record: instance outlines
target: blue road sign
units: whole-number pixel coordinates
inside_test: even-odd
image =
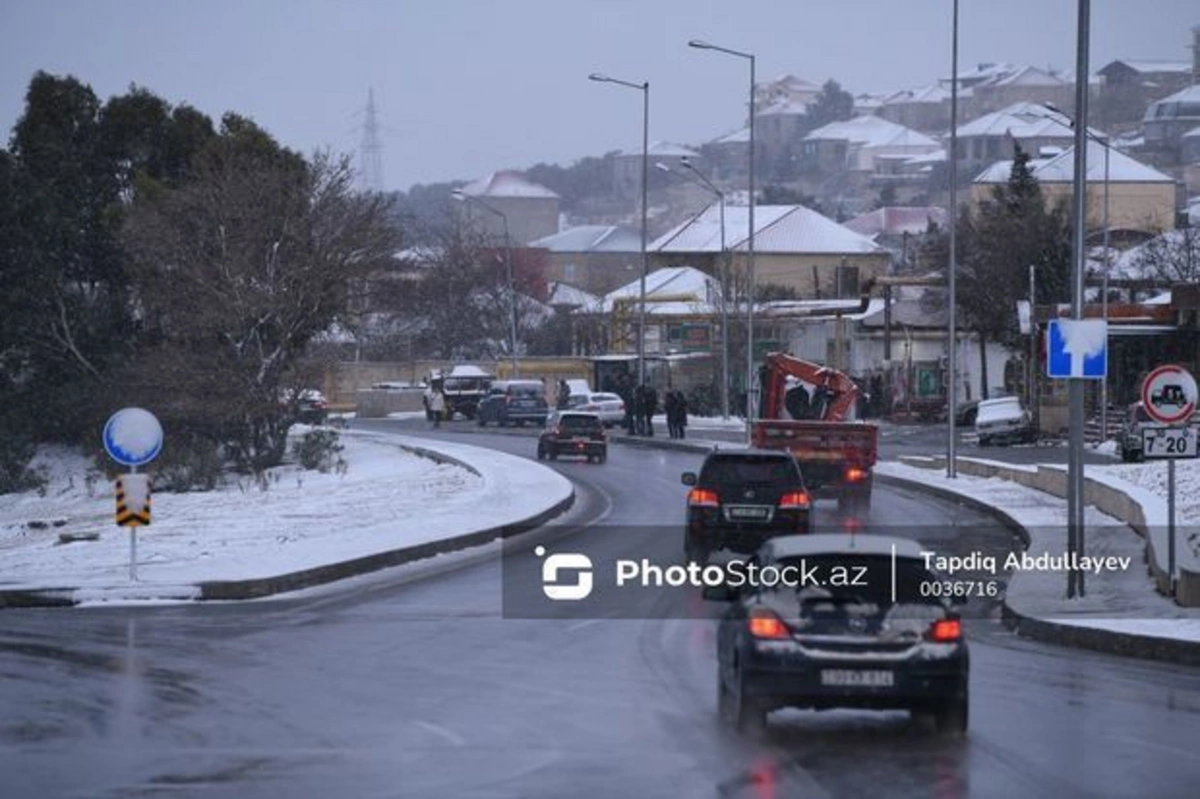
[[[111,458],[118,463],[126,466],[137,467],[148,463],[158,455],[163,445],[163,430],[157,418],[150,412],[140,408],[130,407],[114,413],[105,425],[102,436],[103,445]]]
[[[1107,371],[1107,322],[1103,320],[1081,320],[1058,319],[1049,321],[1047,331],[1047,373],[1050,378],[1063,379],[1073,378],[1094,379],[1104,379]]]

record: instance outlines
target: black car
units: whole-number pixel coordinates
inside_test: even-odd
[[[476,416],[478,426],[486,426],[490,421],[502,426],[507,424],[518,425],[529,423],[544,424],[549,413],[544,384],[537,380],[508,380],[494,382],[478,405]]]
[[[798,464],[789,452],[782,450],[749,449],[717,451],[707,455],[699,473],[687,472],[682,475],[683,484],[692,487],[688,494],[684,550],[690,560],[706,563],[711,552],[723,549],[743,553],[755,552],[770,537],[808,532],[810,528],[811,499]]]
[[[969,657],[959,618],[944,595],[948,584],[926,569],[919,545],[912,540],[873,535],[817,534],[773,539],[749,562],[763,570],[757,586],[734,587],[732,582],[704,590],[706,599],[733,601],[718,630],[718,709],[723,720],[739,729],[762,728],[771,710],[786,707],[817,709],[835,708],[902,709],[932,717],[939,731],[960,734],[967,730]]]
[[[555,411],[549,416],[545,428],[540,434],[537,449],[538,460],[553,459],[563,456],[586,457],[589,462],[603,463],[607,456],[607,438],[604,426],[599,416],[593,413],[565,411]]]

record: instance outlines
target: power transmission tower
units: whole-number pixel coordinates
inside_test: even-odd
[[[363,191],[378,193],[384,191],[382,156],[382,146],[379,139],[379,130],[373,93],[373,89],[369,89],[367,106],[365,111],[359,155],[360,161],[359,177]]]

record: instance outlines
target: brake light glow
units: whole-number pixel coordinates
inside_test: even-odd
[[[929,631],[929,638],[934,641],[939,642],[951,642],[958,641],[961,637],[961,623],[959,619],[955,618],[949,618],[947,619],[939,619],[932,624]]]
[[[794,491],[783,494],[778,502],[781,509],[792,508],[810,508],[810,498],[806,491]]]
[[[864,480],[869,476],[869,472],[867,470],[855,467],[849,467],[845,473],[845,479],[849,482],[860,482]]]
[[[711,489],[697,488],[692,488],[688,494],[688,505],[692,507],[719,507],[719,498],[717,492]]]
[[[761,608],[753,608],[747,620],[748,630],[752,637],[760,639],[780,640],[790,638],[790,631],[784,622],[772,611]]]

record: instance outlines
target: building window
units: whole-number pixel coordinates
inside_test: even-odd
[[[573,263],[566,263],[563,268],[563,280],[566,282],[574,282],[577,277],[577,265]]]
[[[838,298],[844,298],[855,297],[859,295],[859,267],[853,266],[842,265],[837,267],[836,278],[836,288]]]

